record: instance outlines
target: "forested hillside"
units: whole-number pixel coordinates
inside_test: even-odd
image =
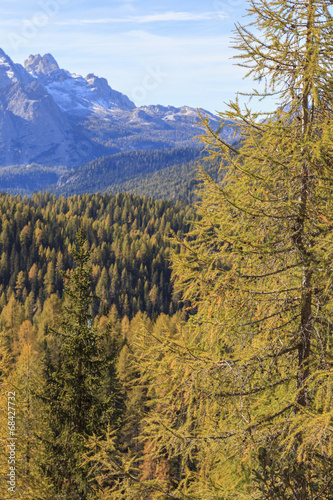
[[[166,150],[136,151],[126,152],[107,157],[102,157],[87,164],[73,172],[62,176],[57,185],[49,186],[48,189],[56,194],[67,195],[106,191],[114,193],[123,191],[123,185],[129,182],[135,183],[143,176],[150,176],[169,167],[184,164],[203,157],[202,148],[196,147],[183,147]],[[181,178],[177,178],[181,183]]]
[[[202,184],[202,178],[200,181],[200,172],[202,168],[212,179],[221,182],[225,174],[225,169],[221,168],[221,162],[218,160],[212,161],[211,159],[203,159],[179,165],[175,165],[163,168],[151,174],[142,174],[133,179],[111,187],[105,191],[114,194],[120,192],[128,192],[143,196],[153,197],[155,199],[173,200],[174,201],[180,200],[187,204],[196,202],[200,196],[198,193],[200,185]]]
[[[221,162],[206,159],[206,154],[203,148],[187,147],[168,150],[136,151],[121,153],[112,156],[99,158],[79,168],[75,171],[69,171],[62,167],[47,168],[37,165],[4,167],[0,169],[0,189],[14,195],[18,194],[30,196],[40,190],[53,193],[59,196],[68,196],[98,192],[114,194],[127,192],[156,199],[175,200],[181,200],[187,203],[193,202],[198,197],[195,193],[198,182],[196,175],[201,166],[214,179],[222,180],[224,173],[220,168]]]
[[[19,194],[31,196],[35,192],[42,191],[67,196],[86,193],[105,192],[115,193],[128,191],[133,192],[132,186],[142,185],[141,191],[148,196],[153,196],[157,193],[163,198],[169,198],[169,191],[164,191],[165,185],[159,189],[159,184],[163,182],[163,171],[171,167],[173,171],[172,182],[179,183],[179,189],[190,182],[188,174],[183,180],[181,171],[177,172],[177,168],[203,157],[202,147],[184,147],[164,150],[140,150],[120,153],[110,156],[102,157],[90,162],[75,170],[62,167],[45,167],[36,164],[26,165],[16,165],[0,168],[0,189],[11,194]],[[150,177],[154,174],[157,186],[148,185],[145,179]],[[155,176],[157,172],[161,172],[161,181]],[[147,187],[153,187],[151,194]]]
[[[52,185],[57,183],[57,182],[61,176],[69,171],[64,167],[46,167],[36,164],[32,164],[30,165],[16,165],[0,168],[0,192],[6,192],[13,195],[18,194],[27,195],[31,196],[35,192],[39,192],[48,184]]]

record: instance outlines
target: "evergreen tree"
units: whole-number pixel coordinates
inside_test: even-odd
[[[110,354],[101,352],[102,338],[92,325],[93,319],[90,312],[94,298],[91,293],[91,286],[89,262],[90,255],[86,248],[86,239],[82,229],[77,233],[76,248],[72,248],[72,254],[75,260],[76,266],[68,279],[62,324],[59,333],[53,330],[51,334],[55,339],[60,352],[58,359],[51,360],[46,342],[45,373],[47,377],[43,393],[43,399],[46,405],[49,428],[48,434],[43,438],[48,454],[48,459],[45,465],[46,474],[51,477],[57,493],[64,495],[71,499],[86,499],[90,489],[87,478],[88,472],[81,464],[86,438],[94,433],[99,435],[109,421],[112,428],[117,426],[117,406],[113,403],[116,395],[108,389],[107,396],[103,389],[105,384],[104,375],[110,362],[106,363],[106,356],[110,357]]]

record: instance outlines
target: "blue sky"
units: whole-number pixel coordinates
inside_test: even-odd
[[[167,0],[13,0],[2,0],[0,9],[2,29],[0,36],[0,45],[14,61],[22,63],[31,54],[51,52],[57,60],[60,66],[72,72],[84,75],[91,73],[106,77],[113,88],[127,94],[138,105],[148,104],[185,105],[204,108],[213,112],[225,109],[225,103],[234,98],[236,91],[244,91],[252,88],[252,81],[243,80],[244,71],[235,65],[231,58],[235,52],[230,47],[230,38],[235,22],[244,22],[246,3],[242,0]]]

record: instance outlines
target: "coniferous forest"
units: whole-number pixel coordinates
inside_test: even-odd
[[[91,257],[93,293],[98,297],[94,305],[94,313],[100,313],[114,305],[122,316],[126,315],[131,319],[139,310],[151,316],[161,313],[175,313],[179,306],[178,298],[173,295],[173,289],[170,279],[171,274],[169,258],[172,245],[169,239],[171,232],[179,235],[189,232],[192,209],[181,204],[148,199],[129,194],[107,195],[87,195],[62,198],[47,194],[36,194],[30,199],[5,195],[0,196],[1,229],[0,236],[1,248],[0,295],[4,305],[12,294],[26,307],[41,309],[51,295],[63,296],[64,282],[63,273],[72,268],[74,260],[71,251],[77,233],[80,228],[84,228]]]
[[[325,0],[284,1],[250,0],[248,26],[237,25],[234,42],[241,63],[256,82],[266,81],[265,91],[254,91],[254,96],[278,101],[272,112],[264,114],[242,109],[238,99],[231,103],[220,119],[233,123],[239,143],[229,146],[205,119],[202,141],[214,164],[220,164],[220,175],[211,177],[205,168],[199,169],[195,205],[156,200],[131,194],[86,194],[67,198],[35,193],[30,199],[1,194],[0,331],[0,447],[0,499],[53,500],[333,500],[333,234],[333,123],[332,119],[333,21],[329,5]]]
[[[119,450],[136,449],[141,415],[146,402],[145,391],[132,388],[137,373],[131,365],[133,335],[130,323],[153,325],[160,318],[168,324],[189,315],[171,281],[170,251],[180,252],[180,247],[175,238],[187,233],[191,226],[192,208],[164,201],[157,201],[132,195],[85,195],[57,199],[55,195],[36,194],[30,199],[3,194],[0,198],[1,224],[1,311],[0,315],[1,345],[2,414],[1,425],[2,450],[1,473],[6,478],[8,429],[15,429],[17,470],[15,494],[19,498],[88,498],[98,485],[98,475],[89,485],[90,464],[83,465],[83,459],[88,451],[86,438],[96,435],[99,439],[109,429],[117,435]],[[7,417],[7,394],[15,394],[15,410],[9,421]],[[10,498],[12,493],[9,482],[1,481],[1,498]]]

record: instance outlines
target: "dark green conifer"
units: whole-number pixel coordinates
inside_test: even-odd
[[[45,356],[45,371],[47,379],[44,390],[43,399],[47,407],[47,417],[49,421],[49,434],[45,439],[48,456],[46,471],[52,478],[56,491],[72,499],[86,499],[90,489],[87,477],[87,471],[81,464],[86,438],[94,434],[99,435],[109,422],[112,428],[116,427],[119,412],[114,391],[106,395],[104,390],[105,384],[104,376],[107,370],[107,353],[101,352],[102,336],[93,326],[93,318],[90,312],[94,297],[91,293],[91,270],[89,266],[90,253],[86,248],[86,239],[82,228],[78,233],[75,248],[71,250],[75,261],[75,267],[68,279],[62,324],[59,332],[52,330],[49,335],[60,345],[60,353],[58,359],[51,361],[49,355]]]

